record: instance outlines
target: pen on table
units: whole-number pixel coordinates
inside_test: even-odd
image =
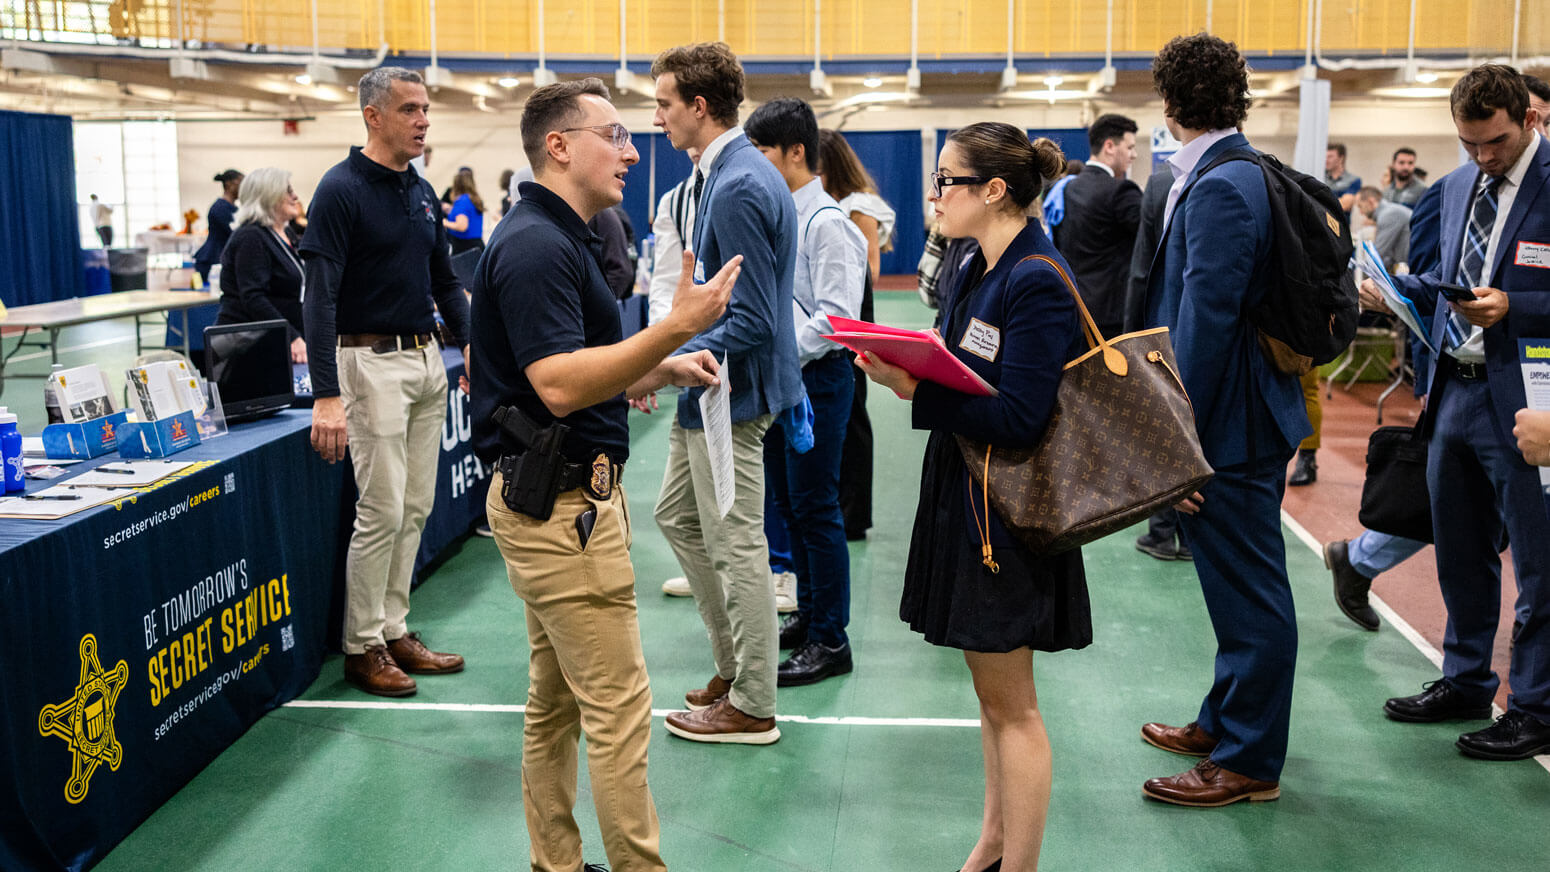
[[[73,500],[79,500],[83,498],[78,495],[25,495],[20,498],[26,501],[55,500],[60,501]]]
[[[129,469],[123,469],[105,466],[103,466],[93,471],[97,472],[128,475],[135,475],[136,471]]]

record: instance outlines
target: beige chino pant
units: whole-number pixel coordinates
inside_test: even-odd
[[[651,722],[651,694],[639,635],[633,573],[628,550],[631,538],[626,497],[620,486],[606,502],[593,499],[580,489],[560,493],[548,522],[510,511],[500,496],[504,479],[498,470],[492,480],[486,504],[489,523],[515,593],[524,601],[530,649],[530,683],[523,728],[522,777],[523,801],[534,872],[573,872],[582,866],[582,842],[573,813],[577,793],[579,732],[586,732],[589,776],[608,863],[615,872],[654,872],[667,869],[659,853],[659,822],[647,780],[647,761]],[[581,548],[575,519],[591,507],[598,513],[586,549]]]
[[[358,493],[354,526],[346,557],[346,596],[343,650],[352,655],[404,636],[415,562],[425,521],[433,506],[441,435],[446,415],[447,376],[438,345],[378,354],[368,348],[344,347],[337,348],[338,380],[346,415],[349,446]]]
[[[674,552],[691,588],[708,633],[716,669],[721,677],[732,682],[729,700],[737,709],[755,718],[773,717],[776,712],[776,671],[778,655],[778,628],[767,540],[764,533],[764,488],[763,437],[774,419],[768,414],[732,427],[735,502],[725,518],[719,516],[704,429],[683,429],[675,419],[671,428],[667,466],[654,517]]]

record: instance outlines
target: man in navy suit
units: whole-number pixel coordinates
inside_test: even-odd
[[[682,347],[681,352],[708,350],[726,362],[721,377],[731,385],[730,409],[735,499],[724,515],[718,508],[707,438],[699,407],[701,389],[683,392],[670,434],[669,455],[655,517],[681,565],[708,631],[717,672],[706,687],[685,694],[689,711],[668,716],[668,731],[690,741],[770,744],[780,737],[774,721],[778,643],[774,587],[763,524],[764,494],[763,436],[776,416],[801,402],[804,390],[795,339],[793,287],[797,248],[795,204],[782,176],[747,139],[737,121],[744,80],[741,65],[725,43],[705,43],[666,50],[653,61],[657,109],[655,119],[676,149],[699,148],[702,153],[690,190],[697,202],[693,247],[696,274],[714,275],[725,261],[742,254],[742,274],[723,317]]]
[[[1260,350],[1255,327],[1243,316],[1269,292],[1273,235],[1266,183],[1257,162],[1234,160],[1205,171],[1216,158],[1232,151],[1254,153],[1239,129],[1250,106],[1246,64],[1234,45],[1204,33],[1172,40],[1153,60],[1154,85],[1164,100],[1167,125],[1184,146],[1168,161],[1175,180],[1165,210],[1162,240],[1151,271],[1145,303],[1146,325],[1169,327],[1182,381],[1192,401],[1202,447],[1216,477],[1178,507],[1218,644],[1213,680],[1196,720],[1181,728],[1150,722],[1141,729],[1144,740],[1167,751],[1204,758],[1195,767],[1176,776],[1150,779],[1142,789],[1147,797],[1180,805],[1203,807],[1276,799],[1287,747],[1297,635],[1279,515],[1286,464],[1310,429],[1297,377],[1278,371]]]
[[[1540,122],[1522,78],[1509,66],[1486,64],[1469,71],[1454,87],[1449,101],[1459,139],[1472,161],[1441,179],[1441,261],[1425,274],[1397,278],[1400,290],[1432,317],[1431,339],[1441,352],[1430,368],[1425,428],[1429,439],[1427,479],[1431,497],[1439,582],[1448,613],[1442,677],[1416,695],[1387,700],[1384,710],[1391,719],[1416,722],[1487,718],[1500,680],[1491,667],[1501,594],[1500,561],[1496,546],[1504,525],[1512,546],[1520,625],[1509,669],[1510,694],[1506,713],[1489,727],[1461,735],[1456,744],[1465,755],[1486,759],[1520,759],[1550,751],[1550,545],[1550,524],[1537,471],[1523,460],[1511,435],[1516,411],[1527,404],[1518,361],[1519,339],[1550,339],[1550,144],[1536,130]],[[1464,287],[1473,299],[1450,303],[1442,294],[1444,283]],[[1375,289],[1364,285],[1364,298],[1371,302]]]

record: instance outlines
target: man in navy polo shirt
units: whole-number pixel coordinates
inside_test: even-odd
[[[532,869],[569,872],[582,866],[580,834],[573,813],[576,796],[578,731],[586,731],[593,794],[603,843],[614,872],[655,872],[667,869],[659,853],[659,825],[646,777],[652,700],[637,623],[627,501],[619,480],[629,450],[626,397],[639,398],[668,383],[697,387],[716,383],[717,362],[709,350],[668,356],[722,315],[742,261],[735,257],[706,285],[692,284],[693,261],[686,251],[672,311],[660,321],[624,340],[618,306],[601,269],[601,239],[588,229],[587,220],[622,200],[625,174],[639,158],[601,80],[593,78],[541,87],[528,99],[520,122],[524,150],[534,170],[534,181],[520,183],[520,199],[496,230],[475,275],[472,410],[475,452],[495,467],[486,512],[512,586],[523,601],[530,649],[530,682],[523,727],[522,782]],[[557,493],[547,511],[503,496],[509,486],[527,487],[545,476],[528,455],[541,449],[496,424],[497,409],[502,417],[518,414],[533,428],[567,427]]]
[[[299,251],[306,260],[305,322],[314,397],[312,444],[329,463],[339,461],[350,447],[359,498],[346,561],[345,678],[367,692],[391,697],[414,694],[417,684],[407,673],[434,674],[462,671],[463,657],[429,651],[406,626],[413,571],[423,525],[434,503],[438,446],[446,409],[446,370],[434,338],[436,307],[467,359],[467,300],[450,264],[447,239],[435,193],[409,164],[424,149],[429,101],[421,75],[399,67],[381,67],[362,76],[358,88],[368,142],[325,173],[312,201],[309,228]]]

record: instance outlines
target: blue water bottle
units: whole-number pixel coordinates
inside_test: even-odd
[[[4,473],[4,493],[22,492],[25,488],[23,460],[22,438],[18,430],[16,415],[9,412],[6,407],[0,407],[0,457],[3,457]]]

